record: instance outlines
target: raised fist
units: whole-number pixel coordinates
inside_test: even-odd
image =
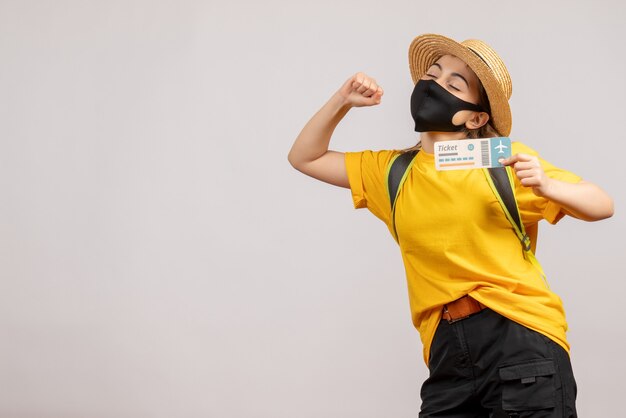
[[[355,107],[370,106],[380,104],[383,93],[383,89],[378,84],[376,80],[361,72],[357,72],[345,82],[338,92],[346,101],[350,105]]]

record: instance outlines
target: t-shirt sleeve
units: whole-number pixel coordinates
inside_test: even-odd
[[[391,206],[387,191],[386,180],[387,168],[394,155],[400,152],[397,150],[382,150],[378,151],[367,150],[356,152],[345,152],[345,162],[353,203],[355,209],[363,208],[367,208],[376,216],[384,222],[388,224],[390,218]]]
[[[531,187],[522,186],[517,176],[514,176],[516,191],[516,197],[522,218],[525,224],[537,222],[542,219],[545,219],[552,224],[556,224],[566,214],[563,209],[559,204],[542,197],[535,195]],[[557,167],[540,157],[536,151],[529,147],[519,142],[512,142],[512,154],[521,153],[537,156],[544,171],[548,177],[562,181],[572,183],[576,183],[580,181],[581,177],[569,171]]]

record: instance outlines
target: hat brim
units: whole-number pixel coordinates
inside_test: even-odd
[[[453,55],[464,61],[474,72],[482,83],[488,97],[491,110],[491,121],[496,130],[503,136],[509,136],[512,125],[512,116],[508,100],[493,73],[485,62],[469,48],[454,40],[441,35],[433,34],[423,34],[415,38],[409,46],[409,63],[411,75],[414,84],[423,76],[431,65],[444,55]]]

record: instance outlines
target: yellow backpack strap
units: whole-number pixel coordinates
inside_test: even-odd
[[[414,158],[419,150],[413,150],[407,152],[401,153],[394,156],[388,165],[386,175],[386,185],[391,207],[391,211],[390,220],[392,224],[392,234],[397,243],[399,243],[395,223],[395,210],[397,197],[400,189],[407,176],[414,161]]]
[[[524,257],[538,270],[547,286],[549,287],[545,274],[540,264],[534,255],[532,248],[530,237],[526,232],[521,217],[514,193],[514,184],[513,175],[510,167],[495,167],[491,168],[482,168],[485,176],[494,194],[498,200],[505,214],[522,245]]]

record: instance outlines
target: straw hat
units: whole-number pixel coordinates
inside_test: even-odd
[[[512,84],[510,76],[502,60],[492,48],[482,41],[478,40],[466,40],[460,43],[444,36],[433,34],[423,34],[415,38],[409,46],[409,64],[411,74],[414,84],[423,76],[431,65],[439,58],[444,55],[453,55],[464,61],[477,75],[485,89],[488,97],[491,109],[491,122],[501,135],[506,136],[510,134],[512,122],[511,110],[508,102],[512,93]]]

